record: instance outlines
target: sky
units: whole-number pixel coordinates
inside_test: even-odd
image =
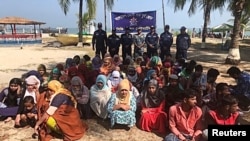
[[[77,16],[79,8],[78,3],[71,2],[67,15],[65,15],[59,4],[58,0],[1,0],[0,9],[0,18],[11,16],[16,16],[38,21],[47,23],[41,27],[54,27],[76,28],[78,19],[77,20]],[[203,24],[203,10],[197,9],[196,14],[188,16],[187,12],[189,6],[184,7],[183,11],[178,11],[174,12],[174,8],[172,3],[168,3],[168,0],[164,0],[165,23],[170,25],[171,28],[180,28],[181,26],[185,26],[188,28],[201,28]],[[156,10],[157,16],[157,28],[163,28],[163,19],[162,0],[114,0],[115,2],[112,11],[116,12],[135,12],[152,11]],[[213,27],[219,25],[223,23],[228,23],[228,19],[233,19],[230,12],[225,9],[222,14],[218,11],[211,12],[211,21],[209,27]],[[97,12],[95,21],[104,23],[104,0],[97,0]],[[111,27],[110,18],[110,13],[111,11],[107,11],[107,27],[109,28]],[[84,5],[86,1],[84,0]]]

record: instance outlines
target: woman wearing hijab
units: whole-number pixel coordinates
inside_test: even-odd
[[[48,84],[48,88],[47,93],[49,100],[49,106],[44,113],[38,120],[36,124],[34,129],[37,134],[40,126],[40,131],[44,131],[39,133],[41,140],[41,141],[45,141],[49,140],[53,138],[55,133],[61,135],[65,141],[72,140],[77,140],[81,138],[84,134],[87,128],[86,124],[85,124],[80,120],[80,116],[79,113],[76,108],[75,109],[77,103],[75,99],[69,90],[65,89],[61,83],[59,81],[55,80],[51,80]],[[41,129],[41,127],[45,127],[48,129],[47,130]],[[46,126],[41,125],[46,124]],[[52,132],[47,132],[50,130]]]
[[[157,74],[161,73],[160,72],[160,68],[161,69],[163,65],[162,64],[161,58],[158,56],[152,56],[150,59],[150,60],[147,65],[148,68],[151,69],[155,69]]]
[[[147,90],[144,92],[143,93],[141,101],[142,110],[141,111],[141,117],[139,122],[139,126],[142,130],[150,132],[153,131],[164,134],[164,133],[166,133],[167,122],[166,124],[167,119],[167,115],[164,111],[165,106],[164,97],[164,92],[161,90],[159,88],[156,80],[150,80],[147,87]]]
[[[132,85],[138,89],[140,93],[142,89],[143,80],[142,82],[142,80],[136,71],[136,69],[134,65],[130,65],[128,68],[128,70],[126,74],[127,78],[132,84]]]
[[[107,118],[107,104],[111,96],[111,90],[107,85],[107,77],[104,75],[98,75],[97,80],[96,78],[96,83],[91,87],[90,92],[90,106],[91,108],[95,113],[98,117],[105,119]]]
[[[47,69],[45,65],[44,64],[40,64],[37,69],[37,70],[40,74],[42,78],[43,82],[42,80],[41,86],[45,88],[47,87],[47,85],[49,78],[49,72],[48,74]]]
[[[39,91],[40,85],[41,84],[39,79],[34,75],[31,75],[25,79],[25,87],[23,91],[22,90],[22,95],[20,99],[20,102],[17,113],[15,120],[15,127],[20,127],[21,125],[20,121],[21,117],[20,117],[22,113],[23,113],[25,108],[24,103],[23,101],[26,96],[32,96],[34,100],[35,104],[36,104],[39,99],[40,95]]]
[[[118,54],[115,54],[113,58],[113,61],[115,66],[119,66],[122,65],[122,61]]]
[[[102,74],[106,76],[108,76],[115,68],[115,66],[113,62],[113,58],[111,57],[105,57],[103,61],[103,63],[100,69],[100,74]]]
[[[118,87],[118,91],[114,94],[113,93],[108,104],[108,109],[109,115],[111,122],[111,128],[116,124],[121,124],[129,126],[127,127],[132,127],[135,125],[136,121],[135,113],[136,111],[136,100],[134,96],[130,91],[130,82],[127,80],[129,79],[123,79],[120,83]]]
[[[54,80],[58,80],[58,82],[61,75],[62,75],[60,71],[56,66],[55,68],[53,68],[50,74],[48,81]]]
[[[92,69],[94,70],[98,70],[98,72],[102,64],[102,58],[101,60],[100,55],[97,54],[92,60]]]
[[[90,95],[89,90],[83,83],[80,77],[76,76],[74,76],[71,80],[71,91],[74,96],[75,96],[77,103],[77,108],[81,116],[81,118],[86,119],[90,118],[92,114],[91,115],[90,100],[89,102]]]
[[[155,79],[156,81],[157,76],[156,71],[153,69],[149,70],[148,69],[146,76],[143,81],[143,87],[146,87],[148,83],[151,79]]]
[[[122,79],[120,73],[121,72],[114,70],[116,71],[113,71],[107,82],[108,87],[110,88],[112,93],[115,93],[117,90],[119,84]]]
[[[22,83],[21,79],[17,78],[12,78],[9,83],[9,86],[3,89],[0,93],[0,116],[5,118],[5,122],[12,120],[12,118],[16,116],[22,91]]]

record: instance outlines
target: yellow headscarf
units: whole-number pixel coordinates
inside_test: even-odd
[[[116,104],[123,104],[130,105],[130,83],[128,79],[124,79],[119,83],[118,88],[118,90],[116,94],[116,99],[117,97],[116,101]],[[128,92],[128,93],[125,98],[122,98],[121,95],[121,90],[124,90],[125,88]]]
[[[59,81],[55,80],[51,80],[48,84],[48,88],[54,91],[55,92],[54,95],[60,94],[64,94],[70,97],[74,105],[75,108],[77,103],[75,99],[69,90],[65,89],[61,83]]]

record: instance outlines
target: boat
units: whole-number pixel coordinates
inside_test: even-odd
[[[47,27],[49,28],[41,28],[41,32],[44,33],[57,34],[55,33],[62,34],[66,34],[68,30],[67,28],[57,27],[58,28],[53,28]]]
[[[77,45],[77,44],[79,40],[78,35],[76,34],[58,34],[55,38],[64,46]],[[83,35],[83,45],[88,45],[90,46],[92,42],[92,36],[94,35],[90,35],[90,34],[88,35]]]

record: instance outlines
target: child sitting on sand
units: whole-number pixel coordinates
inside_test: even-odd
[[[37,112],[36,105],[34,101],[34,98],[31,96],[26,96],[24,99],[24,109],[22,114],[21,112],[20,121],[20,127],[30,126],[33,127],[35,126],[37,119]]]

